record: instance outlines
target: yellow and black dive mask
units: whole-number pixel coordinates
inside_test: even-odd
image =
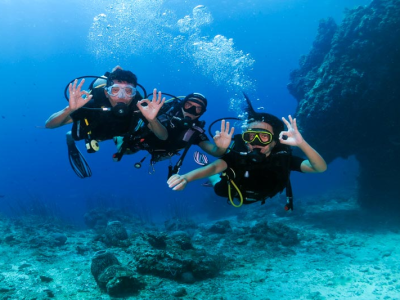
[[[249,143],[253,145],[265,146],[269,144],[273,141],[273,134],[269,131],[265,129],[257,128],[252,128],[254,129],[249,129],[242,133],[242,139],[247,143]]]

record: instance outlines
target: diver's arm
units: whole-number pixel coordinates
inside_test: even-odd
[[[73,121],[70,115],[72,113],[83,106],[92,99],[93,95],[91,95],[87,92],[81,89],[85,79],[82,79],[81,83],[77,86],[78,80],[75,80],[73,84],[71,82],[69,85],[69,105],[64,109],[50,116],[46,122],[44,127],[52,129],[71,123]]]
[[[226,150],[226,148],[223,152],[223,149],[219,149],[216,145],[207,140],[205,141],[203,141],[198,144],[200,148],[208,154],[209,154],[215,157],[221,156]]]
[[[157,118],[151,121],[149,119],[148,127],[158,138],[162,140],[166,140],[168,137],[168,132],[166,128],[161,124]]]
[[[53,129],[73,122],[72,118],[70,117],[71,111],[70,107],[68,106],[62,110],[51,115],[48,119],[45,124],[45,127],[49,129]]]
[[[233,133],[234,133],[234,127],[232,127],[229,131],[230,126],[230,122],[227,122],[225,127],[225,120],[222,120],[221,125],[221,131],[217,131],[214,137],[213,137],[215,144],[210,143],[212,142],[207,141],[203,141],[199,143],[199,145],[203,151],[207,153],[216,157],[221,156],[225,153],[231,142]]]
[[[226,161],[219,159],[214,162],[204,167],[199,168],[183,175],[176,174],[170,177],[167,182],[170,188],[174,190],[183,190],[189,182],[200,179],[205,178],[217,174],[226,170],[227,166]]]
[[[308,160],[303,161],[301,165],[301,171],[305,173],[319,173],[323,172],[327,170],[327,165],[325,161],[318,152],[314,149],[304,140],[303,141],[303,142],[297,146],[304,152],[304,154],[307,156]]]
[[[301,167],[301,171],[305,173],[318,173],[326,171],[327,165],[325,161],[316,150],[315,150],[304,140],[297,127],[297,123],[295,118],[293,119],[289,114],[289,119],[290,123],[284,118],[282,118],[288,129],[287,131],[282,131],[279,136],[279,139],[282,144],[285,144],[299,147],[304,153],[308,159],[302,162]],[[286,136],[286,139],[283,139],[283,136]]]

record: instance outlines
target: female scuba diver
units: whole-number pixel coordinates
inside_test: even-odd
[[[248,117],[246,121],[246,130],[240,135],[234,135],[234,144],[227,153],[215,162],[182,175],[174,174],[166,183],[175,191],[184,189],[189,182],[212,176],[209,180],[213,183],[215,193],[219,196],[228,198],[233,206],[239,207],[243,204],[248,204],[260,201],[264,205],[266,198],[271,198],[286,188],[287,198],[286,210],[293,210],[293,204],[289,177],[292,170],[304,173],[313,173],[324,172],[327,168],[325,161],[303,138],[297,127],[296,119],[289,115],[288,120],[284,118],[280,119],[268,113],[256,113],[246,95]],[[290,146],[297,146],[305,155],[307,159],[292,155]],[[239,200],[238,204],[234,203],[235,198]],[[221,176],[213,176],[221,172]],[[283,131],[285,123],[287,130]],[[222,133],[227,128],[221,128]]]

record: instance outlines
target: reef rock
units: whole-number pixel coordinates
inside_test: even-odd
[[[135,273],[127,267],[122,266],[114,254],[105,250],[102,250],[95,253],[92,259],[91,266],[91,272],[101,290],[107,292],[110,296],[117,297],[122,297],[137,294],[145,285],[140,280],[135,277]]]
[[[127,242],[128,236],[128,235],[127,231],[120,221],[111,221],[110,223],[109,221],[105,230],[105,234],[104,241],[107,245],[112,246],[127,246],[129,242],[128,240]]]
[[[400,211],[400,191],[397,187],[400,177],[400,161],[398,157],[400,150],[400,120],[398,116],[400,105],[400,0],[374,0],[367,6],[347,11],[343,22],[338,27],[332,19],[321,20],[317,37],[309,54],[301,58],[299,69],[292,72],[288,89],[298,101],[296,116],[301,130],[305,138],[330,162],[339,157],[346,158],[354,155],[360,165],[360,175],[358,179],[358,200],[362,207],[371,210],[381,210]]]
[[[136,266],[138,273],[146,275],[152,275],[164,278],[175,280],[179,282],[190,283],[215,277],[218,275],[226,263],[226,259],[224,255],[212,255],[200,249],[195,249],[191,242],[191,240],[187,233],[181,231],[177,231],[169,235],[163,233],[158,236],[158,239],[163,241],[162,247],[154,246],[154,239],[155,235],[151,234],[143,235],[143,239],[148,241],[151,246],[151,249],[142,248],[134,251],[134,261],[136,261]]]

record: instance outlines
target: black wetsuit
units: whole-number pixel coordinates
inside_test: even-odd
[[[140,113],[134,113],[134,111],[139,109],[136,106],[137,101],[142,98],[138,93],[129,106],[129,113],[124,116],[118,116],[111,111],[91,110],[90,108],[110,107],[111,106],[108,99],[103,95],[102,97],[101,93],[96,93],[97,97],[92,99],[83,107],[71,114],[71,118],[73,119],[72,136],[74,140],[89,139],[88,133],[90,132],[90,139],[101,141],[111,139],[116,136],[122,136],[135,128],[140,118]]]
[[[130,143],[129,149],[134,152],[141,150],[145,150],[152,154],[152,160],[155,162],[172,157],[174,155],[179,151],[187,147],[187,146],[190,141],[190,145],[197,145],[202,142],[209,140],[204,131],[202,122],[196,121],[184,122],[182,112],[178,111],[172,115],[166,114],[160,115],[158,118],[160,122],[164,125],[168,132],[168,140],[161,140],[155,136],[155,134],[149,130],[145,124],[142,129],[142,137],[140,137],[140,132],[134,142]]]
[[[292,156],[290,152],[285,151],[275,152],[260,162],[255,162],[248,156],[237,153],[241,151],[246,151],[245,144],[236,139],[241,145],[235,145],[235,148],[240,150],[230,152],[224,155],[221,159],[225,161],[228,167],[225,173],[221,175],[221,181],[214,186],[215,193],[219,196],[224,197],[229,197],[228,190],[228,179],[232,179],[241,192],[245,200],[245,204],[251,203],[255,201],[261,201],[272,197],[281,192],[285,189],[291,171],[295,171],[302,172],[300,167],[304,159],[296,156]],[[231,196],[237,197],[238,193],[231,184]]]

